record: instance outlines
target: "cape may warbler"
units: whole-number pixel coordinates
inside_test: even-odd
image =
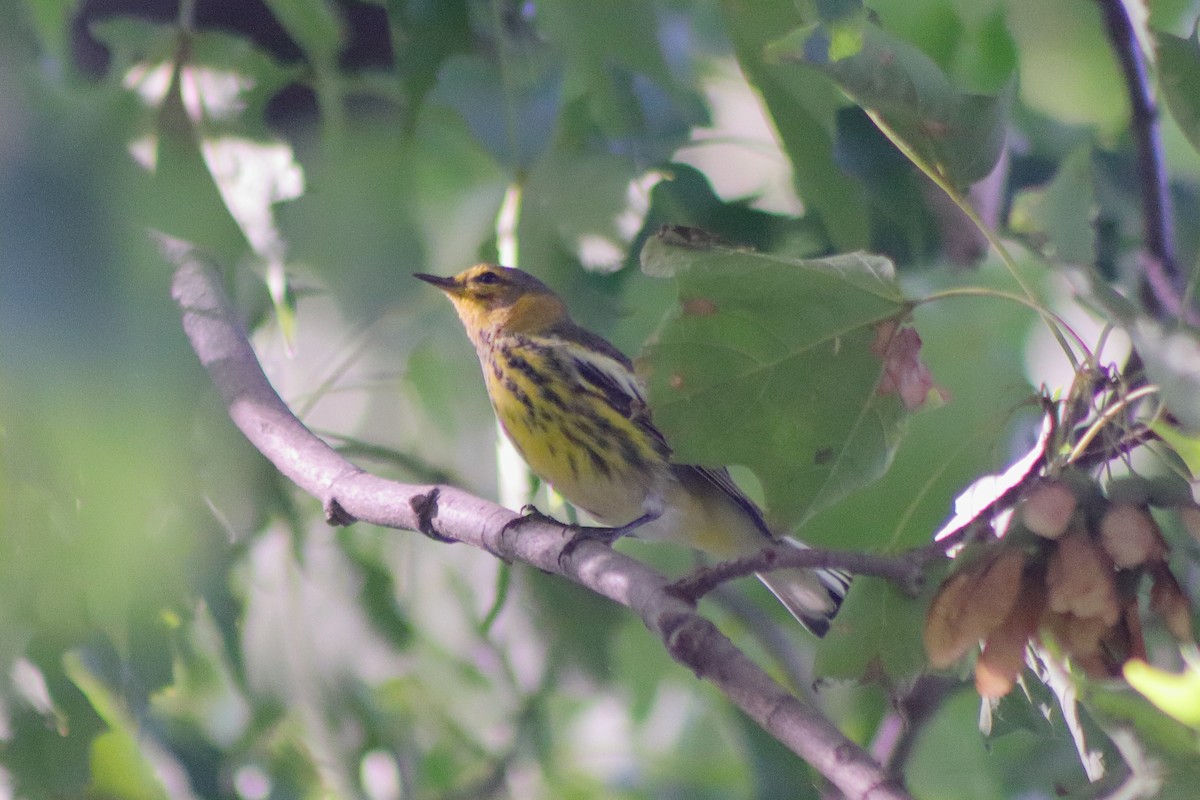
[[[450,298],[477,352],[491,401],[502,428],[532,470],[574,505],[615,530],[613,537],[636,530],[638,538],[678,541],[722,559],[754,553],[774,539],[759,509],[734,483],[726,470],[672,463],[669,444],[654,425],[639,382],[628,359],[610,343],[573,323],[561,299],[539,280],[523,271],[482,263],[448,279],[419,273],[416,277],[439,288]],[[780,570],[759,577],[794,615],[817,635],[824,635],[849,586],[849,576],[838,570]]]

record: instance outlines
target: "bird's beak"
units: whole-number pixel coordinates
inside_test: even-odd
[[[453,295],[458,293],[461,287],[457,281],[452,277],[443,277],[422,273],[415,273],[414,277],[432,285],[449,294]]]

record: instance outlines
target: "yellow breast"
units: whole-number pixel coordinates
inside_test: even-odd
[[[571,502],[606,524],[622,524],[640,516],[647,493],[666,466],[665,457],[646,432],[574,377],[575,371],[564,354],[525,342],[508,342],[496,347],[482,362],[489,396],[503,429],[532,470]]]

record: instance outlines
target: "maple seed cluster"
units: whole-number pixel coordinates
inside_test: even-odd
[[[1166,562],[1168,547],[1147,505],[1173,505],[1189,531],[1200,519],[1200,510],[1188,503],[1156,502],[1145,482],[1137,483],[1140,492],[1127,491],[1132,481],[1103,497],[1095,482],[1075,476],[1076,480],[1047,479],[1035,486],[1021,502],[1003,539],[969,549],[959,557],[960,567],[944,581],[928,610],[923,638],[931,666],[941,669],[950,667],[983,642],[975,667],[976,688],[983,697],[997,698],[1010,692],[1025,663],[1026,644],[1032,640],[1064,656],[1092,677],[1114,677],[1128,658],[1146,658],[1136,594],[1143,575],[1151,578],[1150,608],[1179,641],[1193,640],[1192,609]]]

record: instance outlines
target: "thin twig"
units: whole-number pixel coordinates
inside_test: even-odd
[[[856,552],[825,550],[813,548],[799,549],[784,543],[768,546],[749,556],[699,568],[689,575],[673,584],[671,591],[678,596],[693,603],[726,582],[754,574],[794,568],[809,569],[837,569],[852,573],[880,577],[896,583],[912,594],[919,593],[927,563],[938,556],[938,552],[923,548],[908,551],[896,556],[882,556]]]
[[[283,403],[268,382],[215,273],[191,245],[160,236],[162,254],[177,267],[171,291],[183,313],[184,332],[225,403],[233,421],[256,448],[301,489],[322,501],[330,520],[340,523],[362,521],[386,527],[421,531],[432,537],[464,542],[508,560],[522,562],[569,579],[636,612],[651,632],[660,638],[671,657],[714,686],[771,735],[810,764],[845,795],[856,800],[911,800],[910,795],[859,746],[848,739],[811,703],[788,692],[687,603],[670,592],[667,578],[644,564],[594,542],[583,542],[564,560],[563,549],[573,538],[568,527],[538,520],[526,521],[513,536],[515,513],[450,486],[416,486],[378,478],[356,467],[308,430]]]
[[[1120,64],[1130,102],[1132,133],[1135,143],[1142,200],[1142,210],[1146,255],[1142,260],[1144,299],[1150,310],[1160,317],[1164,315],[1183,316],[1188,303],[1186,295],[1186,276],[1179,270],[1174,251],[1173,217],[1168,178],[1164,165],[1157,107],[1150,88],[1144,57],[1123,0],[1097,0],[1109,41]]]
[[[894,708],[886,714],[877,729],[870,746],[870,752],[893,774],[902,774],[918,734],[951,694],[962,686],[962,682],[956,678],[936,675],[923,675],[917,679],[910,689],[896,699]]]

